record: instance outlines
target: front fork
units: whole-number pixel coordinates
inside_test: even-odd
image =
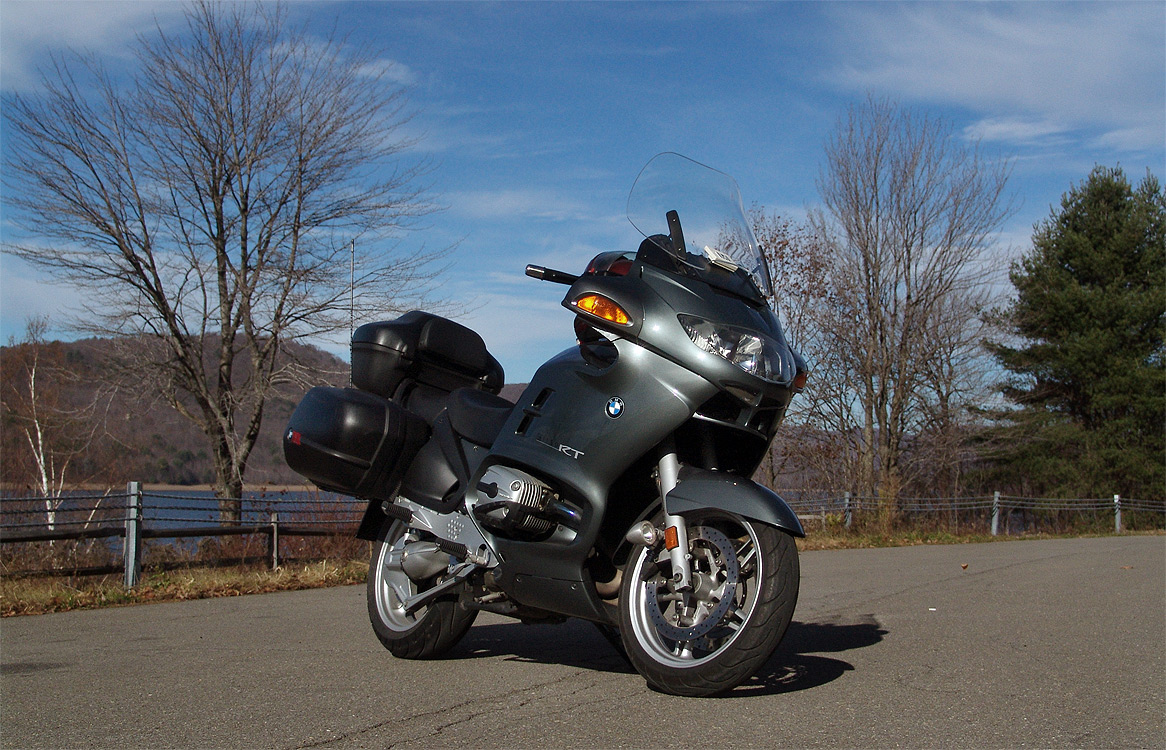
[[[669,552],[673,574],[673,583],[676,591],[688,591],[692,590],[690,558],[686,524],[683,516],[667,514],[666,495],[676,487],[678,482],[679,462],[674,449],[668,446],[661,455],[658,465],[658,474],[661,502],[664,509],[665,545]]]

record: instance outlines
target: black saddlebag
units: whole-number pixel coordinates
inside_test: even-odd
[[[351,388],[315,387],[307,392],[293,413],[283,438],[285,458],[290,467],[322,488],[364,498],[389,499],[393,497],[405,470],[429,435],[429,428],[422,418],[387,399]]]
[[[393,400],[425,418],[430,424],[445,405],[449,392],[466,386],[498,394],[504,383],[504,373],[500,364],[487,350],[482,338],[474,331],[453,321],[423,311],[412,311],[395,320],[365,324],[355,330],[351,344],[353,385],[362,390]]]

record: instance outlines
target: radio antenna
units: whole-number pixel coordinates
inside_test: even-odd
[[[353,239],[350,246],[351,250],[350,267],[350,341],[354,332],[354,286],[355,264],[355,240]]]

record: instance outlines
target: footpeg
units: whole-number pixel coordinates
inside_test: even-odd
[[[416,595],[405,598],[402,602],[403,608],[406,614],[413,614],[419,609],[460,584],[479,567],[472,562],[464,562],[455,568],[450,576],[440,583]]]

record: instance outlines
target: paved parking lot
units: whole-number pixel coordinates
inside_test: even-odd
[[[534,627],[484,614],[451,658],[433,662],[396,661],[377,642],[367,622],[362,586],[7,619],[0,623],[0,747],[33,748],[225,747],[229,748],[628,747],[1164,747],[1166,737],[1166,536],[1123,537],[804,553],[800,602],[786,641],[758,676],[723,699],[682,699],[651,692],[586,622]]]

